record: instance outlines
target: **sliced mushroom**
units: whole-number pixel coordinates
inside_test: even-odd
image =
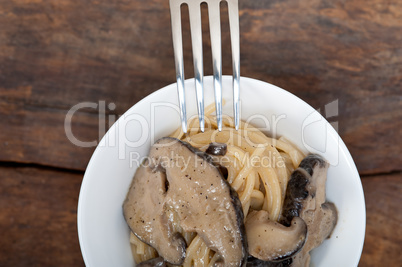
[[[307,225],[308,237],[300,252],[290,258],[280,261],[264,261],[251,256],[248,259],[247,266],[252,267],[279,267],[292,266],[297,267],[310,265],[310,256],[309,252],[320,245],[332,232],[337,222],[337,211],[335,205],[332,203],[325,202],[325,192],[326,176],[328,164],[323,158],[317,155],[308,155],[300,164],[299,168],[292,173],[291,178],[288,183],[282,216],[281,223],[290,226],[295,218],[299,216]]]
[[[221,171],[222,175],[226,180],[228,176],[228,170],[227,168],[220,164],[222,157],[226,155],[227,151],[227,144],[223,143],[211,142],[205,152],[206,153],[210,156],[210,158],[215,166],[217,166],[220,171]]]
[[[307,240],[300,253],[299,253],[292,258],[292,266],[309,266],[310,258],[309,252],[320,245],[332,232],[337,222],[337,211],[334,204],[326,202],[325,189],[327,171],[329,164],[321,157],[317,155],[309,155],[300,163],[299,168],[292,173],[291,178],[288,183],[282,217],[282,221],[285,225],[289,225],[294,216],[298,216],[306,222],[309,235]]]
[[[288,258],[284,260],[276,262],[274,261],[264,261],[254,257],[250,256],[249,256],[247,260],[247,267],[287,267],[291,266],[292,262],[292,258]]]
[[[318,211],[315,215],[314,222],[310,227],[314,226],[314,229],[312,229],[312,235],[318,237],[314,241],[316,242],[309,242],[309,245],[313,248],[317,247],[327,238],[329,238],[334,229],[336,225],[338,216],[336,206],[332,203],[326,202],[320,206]]]
[[[184,231],[196,232],[210,248],[216,251],[220,257],[220,263],[226,266],[241,266],[246,258],[247,245],[245,239],[242,208],[237,194],[226,181],[219,170],[212,162],[210,156],[175,138],[162,138],[155,143],[150,152],[147,166],[141,166],[134,177],[133,182],[123,206],[125,218],[131,229],[141,240],[154,247],[167,262],[174,264],[180,264],[184,261],[186,244],[181,236],[173,230],[172,223],[166,216],[166,210],[174,210],[179,217],[180,225]]]
[[[147,160],[143,165],[138,168],[134,177],[127,196],[123,206],[124,217],[127,223],[133,232],[138,238],[156,249],[161,256],[167,261],[173,264],[181,264],[184,260],[185,256],[186,244],[185,240],[178,234],[174,232],[172,223],[165,214],[164,208],[164,204],[166,196],[166,174],[160,170],[155,171],[149,166],[151,162]]]
[[[206,150],[206,152],[207,154],[223,156],[226,154],[227,150],[227,144],[223,143],[211,142]]]
[[[162,257],[156,257],[158,258],[153,258],[149,260],[142,262],[136,265],[136,267],[165,267],[167,266],[166,263]]]
[[[294,217],[290,226],[286,227],[278,222],[269,219],[269,213],[264,210],[250,212],[245,224],[250,255],[263,261],[276,261],[285,259],[290,257],[297,253],[303,246],[307,237],[307,227],[304,221],[298,217]]]

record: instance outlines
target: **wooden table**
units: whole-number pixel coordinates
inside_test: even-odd
[[[132,0],[100,1],[1,0],[0,5],[0,261],[0,266],[84,266],[80,252],[76,224],[78,196],[83,173],[95,147],[77,147],[68,140],[64,128],[64,120],[71,107],[82,102],[115,104],[116,108],[106,110],[106,115],[120,115],[143,97],[175,80],[168,0]],[[313,0],[309,1],[289,0],[240,0],[241,48],[241,75],[269,82],[290,91],[318,109],[324,110],[326,104],[338,99],[339,113],[329,120],[338,122],[340,134],[352,154],[361,176],[367,204],[367,223],[366,238],[360,266],[400,266],[402,259],[401,156],[402,100],[402,2],[398,0]],[[72,131],[76,138],[83,141],[99,140],[98,127],[109,128],[108,119],[98,119],[98,108],[86,108],[75,112],[72,122]],[[227,16],[223,15],[224,74],[231,74]],[[192,77],[188,16],[184,15],[186,77]],[[212,74],[207,24],[205,19],[204,30],[205,74]]]

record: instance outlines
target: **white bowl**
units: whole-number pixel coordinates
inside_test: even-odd
[[[134,263],[129,244],[129,229],[122,215],[122,204],[141,157],[147,156],[151,144],[159,138],[168,135],[180,126],[180,118],[178,113],[176,84],[172,84],[151,94],[133,106],[114,124],[100,142],[89,163],[81,187],[78,208],[78,232],[82,255],[87,266],[92,267],[110,266],[133,267]],[[284,136],[306,152],[318,153],[325,157],[331,165],[328,171],[327,190],[327,199],[336,204],[339,212],[338,223],[330,239],[326,240],[321,246],[312,252],[312,266],[319,267],[357,266],[362,250],[365,232],[365,202],[360,178],[353,160],[347,148],[337,133],[327,121],[309,105],[289,92],[262,81],[241,77],[241,118],[245,120],[251,118],[254,125],[276,132],[278,136]],[[186,81],[187,109],[188,115],[196,115],[196,104],[193,79]],[[228,102],[224,108],[224,114],[232,115],[231,77],[226,75],[223,79],[223,96]],[[212,77],[205,77],[205,103],[214,103]],[[337,115],[337,101],[327,104],[327,116]],[[269,123],[269,128],[264,126]]]

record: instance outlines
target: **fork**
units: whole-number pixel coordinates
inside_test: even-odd
[[[204,132],[205,125],[204,116],[203,54],[202,47],[201,5],[202,2],[208,4],[208,12],[212,55],[213,69],[213,79],[217,122],[219,131],[222,131],[222,52],[220,18],[220,2],[224,0],[170,0],[171,21],[176,73],[176,77],[182,128],[184,133],[187,133],[186,105],[185,96],[183,56],[182,28],[181,23],[181,8],[182,4],[187,4],[189,12],[194,68],[194,76],[199,123],[201,131]],[[238,0],[226,0],[228,9],[232,53],[233,77],[232,81],[233,93],[233,103],[235,127],[238,131],[239,123],[239,116],[240,105],[239,94],[240,89],[239,85],[240,81],[240,57],[239,24]]]

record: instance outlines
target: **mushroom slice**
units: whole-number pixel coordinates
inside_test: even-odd
[[[300,164],[298,169],[293,172],[288,183],[284,204],[281,222],[286,225],[290,225],[293,217],[298,216],[306,222],[309,236],[301,252],[294,256],[292,266],[309,266],[310,258],[309,252],[320,245],[332,232],[337,222],[337,211],[334,204],[326,202],[325,191],[327,172],[329,165],[323,158],[318,155],[308,155]]]
[[[138,169],[135,174],[128,193],[123,205],[123,213],[126,221],[133,233],[142,241],[155,248],[162,257],[167,261],[173,264],[181,264],[184,260],[185,256],[186,244],[184,239],[179,234],[174,232],[172,223],[165,214],[164,205],[166,194],[166,174],[158,169],[154,170],[148,165],[152,164],[147,159]]]
[[[144,170],[138,170],[123,207],[126,219],[131,229],[140,239],[154,247],[165,260],[173,264],[181,264],[184,258],[185,250],[184,240],[174,231],[171,222],[166,214],[166,210],[173,210],[179,219],[180,228],[188,232],[197,232],[207,246],[216,251],[220,257],[218,263],[227,266],[240,266],[245,262],[247,247],[244,231],[244,218],[240,201],[236,193],[222,176],[218,168],[213,164],[210,156],[175,138],[162,138],[155,143],[150,152],[148,166],[141,166]]]
[[[316,238],[313,240],[316,242],[309,242],[309,246],[311,246],[311,249],[317,247],[327,238],[329,238],[332,232],[336,225],[337,221],[337,211],[336,206],[332,203],[327,202],[322,204],[316,213],[314,220],[314,231],[313,233]],[[313,224],[312,226],[309,228],[312,228]]]
[[[257,258],[250,256],[249,255],[247,262],[247,267],[287,267],[291,266],[292,262],[292,258],[288,258],[284,260],[280,261],[263,261]]]
[[[207,154],[223,156],[226,154],[227,150],[227,144],[223,143],[211,142],[206,150],[206,152]]]
[[[146,261],[140,263],[135,266],[137,267],[165,267],[167,266],[166,263],[162,257],[156,257],[158,258],[153,258]]]
[[[269,213],[264,210],[250,212],[245,224],[250,255],[264,261],[274,261],[283,260],[292,256],[298,252],[303,246],[307,237],[307,225],[300,217],[294,217],[290,226],[287,227],[275,221],[269,220]]]

